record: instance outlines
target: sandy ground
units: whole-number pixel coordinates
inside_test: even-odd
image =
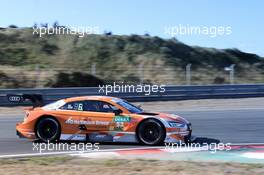
[[[174,101],[170,101],[148,102],[141,102],[133,103],[136,105],[141,105],[142,108],[147,111],[181,111],[198,111],[219,110],[230,110],[251,109],[264,109],[264,98],[245,98],[241,99],[218,99],[200,100],[196,100]],[[24,109],[30,107],[0,107],[0,117],[8,115],[9,116],[16,116],[20,115],[24,113]]]
[[[134,175],[138,174],[147,175],[163,175],[170,174],[185,175],[189,174],[202,175],[247,175],[251,174],[258,175],[264,175],[264,164],[253,164],[219,163],[186,162],[172,161],[147,160],[139,159],[132,160],[112,159],[85,159],[69,157],[44,157],[40,158],[34,157],[36,158],[8,159],[0,160],[0,174],[13,175],[19,174],[24,175],[36,175],[40,174],[44,175],[61,174],[65,175],[84,174],[90,174],[97,175],[95,174],[114,175]]]

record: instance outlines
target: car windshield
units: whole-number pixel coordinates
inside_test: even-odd
[[[133,113],[140,113],[144,111],[140,108],[124,100],[119,100],[117,101],[116,102],[116,103],[125,108],[130,112]]]

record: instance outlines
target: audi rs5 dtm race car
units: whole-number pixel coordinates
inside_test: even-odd
[[[192,131],[191,123],[182,117],[172,114],[153,112],[145,112],[140,108],[122,99],[106,96],[87,96],[62,99],[47,105],[41,106],[41,96],[40,98],[36,95],[23,94],[25,95],[8,95],[9,101],[16,102],[20,102],[29,99],[35,104],[35,107],[26,110],[26,114],[23,122],[17,124],[16,127],[17,135],[20,137],[32,139],[38,139],[44,142],[48,142],[63,140],[73,140],[97,142],[121,142],[142,143],[148,145],[157,145],[166,142],[187,142],[190,140]]]

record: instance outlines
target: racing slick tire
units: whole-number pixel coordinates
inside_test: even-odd
[[[43,118],[38,121],[36,127],[36,135],[39,140],[45,142],[51,142],[58,141],[60,137],[61,132],[61,128],[59,123],[56,119],[49,117],[47,118]]]
[[[137,137],[140,143],[147,145],[158,145],[163,144],[166,136],[166,132],[165,128],[162,123],[154,119],[148,119],[139,124],[137,131]]]

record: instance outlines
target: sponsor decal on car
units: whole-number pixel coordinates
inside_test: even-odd
[[[132,119],[128,116],[115,116],[114,118],[114,122],[130,122],[131,120]]]
[[[84,134],[61,134],[60,139],[63,140],[77,140],[82,141],[86,140],[86,135]]]
[[[110,123],[111,122],[105,121],[98,121],[84,120],[74,120],[71,118],[70,118],[64,122],[67,124],[73,124],[88,125],[109,125]]]
[[[123,131],[124,129],[124,122],[116,122],[116,126],[114,128],[115,131]]]
[[[123,131],[125,126],[125,123],[130,122],[131,122],[131,118],[128,116],[115,116],[113,119],[113,124],[115,125],[110,126],[110,130],[119,131]]]

